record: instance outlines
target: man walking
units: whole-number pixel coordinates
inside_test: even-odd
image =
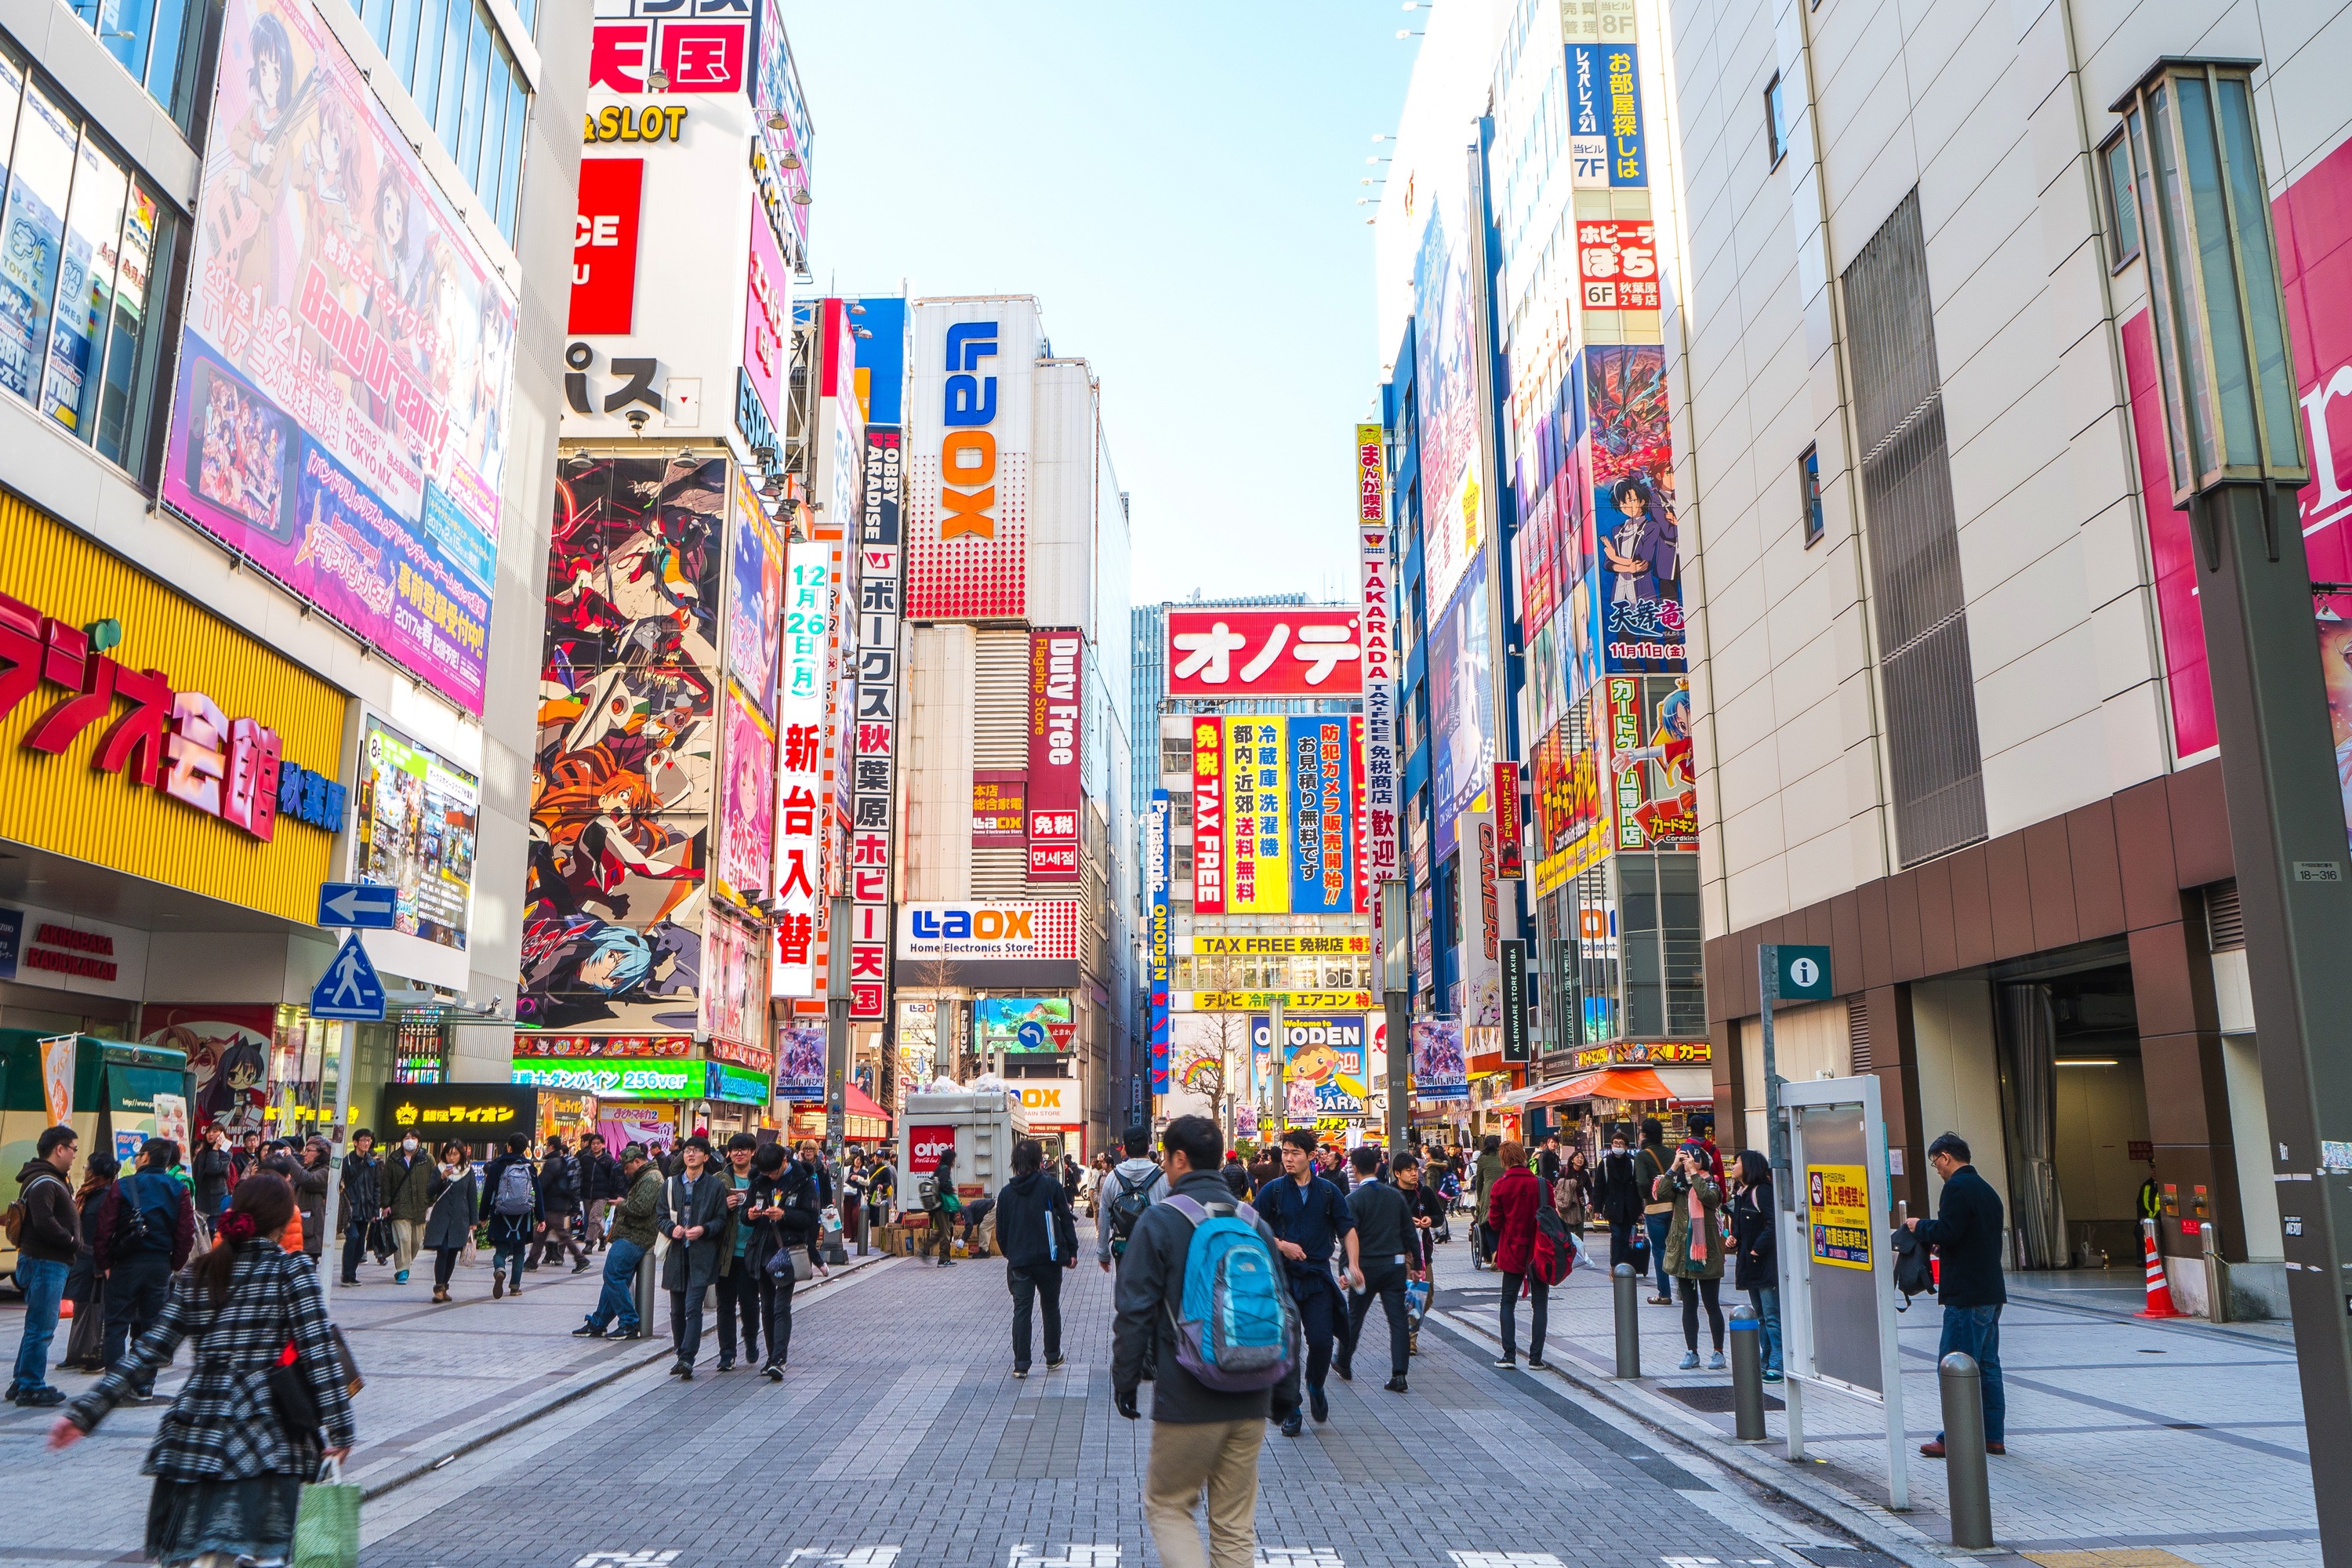
[[[61,1125],[46,1129],[38,1138],[36,1158],[26,1162],[17,1174],[24,1214],[15,1279],[26,1300],[25,1318],[7,1396],[10,1402],[33,1408],[62,1405],[67,1395],[47,1383],[49,1348],[54,1339],[64,1288],[79,1248],[79,1222],[67,1176],[78,1153],[77,1137],[72,1127]]]
[[[1033,1300],[1041,1312],[1047,1371],[1058,1370],[1064,1363],[1060,1300],[1063,1269],[1077,1265],[1075,1215],[1060,1174],[1044,1171],[1042,1148],[1036,1140],[1024,1138],[1014,1142],[1011,1156],[1013,1177],[1000,1192],[995,1207],[997,1247],[1006,1258],[1008,1285],[1013,1300],[1013,1337],[1015,1379],[1027,1377],[1031,1367]]]
[[[1334,1250],[1345,1239],[1349,1289],[1360,1290],[1364,1287],[1353,1217],[1338,1185],[1315,1172],[1316,1138],[1311,1131],[1295,1130],[1284,1133],[1280,1146],[1286,1173],[1260,1189],[1254,1206],[1274,1233],[1307,1343],[1306,1395],[1312,1416],[1318,1424],[1328,1420],[1328,1407],[1323,1384],[1332,1361],[1334,1340],[1348,1322],[1346,1304],[1330,1271]],[[1280,1425],[1285,1436],[1297,1436],[1304,1426],[1301,1414],[1295,1407]]]
[[[605,1216],[612,1203],[626,1194],[626,1185],[617,1163],[607,1152],[601,1133],[584,1133],[575,1161],[579,1174],[579,1195],[584,1217],[585,1246],[592,1253],[605,1244]]]
[[[138,1169],[120,1180],[100,1201],[94,1260],[97,1272],[103,1278],[107,1321],[105,1358],[110,1370],[122,1366],[130,1349],[160,1314],[167,1296],[171,1276],[185,1265],[194,1245],[195,1226],[193,1199],[168,1173],[179,1155],[174,1142],[152,1137],[142,1143]],[[143,1399],[152,1394],[152,1372],[142,1384],[133,1384],[135,1396]]]
[[[603,1289],[597,1304],[583,1326],[572,1331],[574,1337],[629,1340],[646,1337],[638,1314],[634,1283],[641,1260],[655,1244],[662,1177],[642,1146],[633,1142],[624,1148],[617,1168],[627,1184],[626,1195],[614,1212],[603,1274]]]
[[[1998,1193],[1972,1167],[1969,1144],[1955,1132],[1946,1131],[1929,1144],[1927,1159],[1943,1182],[1937,1215],[1933,1220],[1906,1219],[1920,1242],[1935,1247],[1940,1260],[1937,1294],[1943,1308],[1943,1329],[1937,1359],[1959,1351],[1974,1358],[1979,1366],[1986,1452],[2005,1454],[2005,1393],[1999,1354],[1999,1319],[2007,1297],[2000,1263],[2004,1209]],[[1919,1448],[1924,1456],[1941,1459],[1947,1453],[1942,1433]]]
[[[1097,1257],[1101,1268],[1108,1273],[1129,1244],[1136,1224],[1152,1204],[1166,1196],[1169,1188],[1168,1176],[1149,1156],[1150,1133],[1147,1126],[1130,1126],[1121,1141],[1125,1157],[1102,1179],[1097,1193]]]
[[[394,1283],[405,1284],[430,1216],[436,1168],[433,1155],[424,1149],[417,1132],[404,1131],[398,1145],[383,1160],[379,1180],[394,1242]]]
[[[1175,1334],[1158,1331],[1159,1324],[1181,1318],[1194,1220],[1163,1201],[1150,1206],[1138,1222],[1118,1271],[1113,1380],[1115,1408],[1129,1420],[1139,1418],[1139,1389],[1148,1369],[1154,1378],[1153,1426],[1145,1484],[1145,1513],[1165,1568],[1251,1568],[1255,1555],[1255,1516],[1259,1454],[1266,1418],[1295,1416],[1298,1395],[1294,1342],[1292,1371],[1274,1388],[1226,1393],[1210,1388],[1181,1365]],[[1276,1239],[1265,1222],[1235,1203],[1217,1172],[1223,1151],[1222,1132],[1213,1120],[1191,1115],[1171,1119],[1161,1134],[1171,1195],[1187,1199],[1211,1216],[1245,1216],[1269,1248]],[[1192,1511],[1205,1486],[1210,1551],[1204,1555]]]
[[[360,1283],[355,1271],[366,1246],[370,1228],[383,1216],[382,1163],[373,1152],[374,1139],[371,1130],[362,1128],[354,1133],[351,1151],[343,1157],[339,1191],[343,1243],[340,1283],[355,1288]]]
[[[1352,1358],[1374,1298],[1381,1302],[1389,1330],[1391,1377],[1384,1386],[1390,1393],[1405,1393],[1412,1331],[1405,1302],[1405,1285],[1417,1265],[1419,1243],[1411,1205],[1402,1191],[1379,1178],[1380,1151],[1363,1144],[1349,1156],[1359,1182],[1346,1202],[1355,1226],[1349,1238],[1361,1263],[1361,1286],[1349,1298],[1346,1339],[1336,1365],[1343,1380],[1352,1381]]]
[[[567,1153],[561,1137],[551,1137],[548,1142],[538,1176],[546,1227],[534,1245],[533,1255],[527,1267],[536,1268],[540,1263],[560,1259],[568,1253],[575,1258],[572,1273],[585,1272],[590,1266],[587,1247],[572,1235],[572,1217],[579,1212],[583,1181],[581,1168]]]

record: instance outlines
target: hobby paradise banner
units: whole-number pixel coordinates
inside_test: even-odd
[[[309,0],[227,0],[163,490],[170,505],[470,714],[481,713],[517,304]]]

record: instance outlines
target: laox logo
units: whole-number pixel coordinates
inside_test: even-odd
[[[986,941],[1035,940],[1033,928],[1034,911],[982,909],[975,910],[950,910],[942,915],[919,910],[911,912],[913,934],[920,940],[967,940],[975,938]]]
[[[998,323],[988,321],[950,324],[947,330],[942,421],[947,430],[940,446],[940,539],[994,537],[996,439],[985,428],[996,416],[997,377],[976,375],[981,359],[998,355]]]

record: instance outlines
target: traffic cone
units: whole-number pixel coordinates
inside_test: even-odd
[[[2184,1316],[2174,1308],[2162,1258],[2158,1248],[2155,1222],[2143,1220],[2144,1252],[2146,1267],[2146,1307],[2135,1316],[2146,1319],[2168,1319]]]

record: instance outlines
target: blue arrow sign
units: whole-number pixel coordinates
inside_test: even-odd
[[[392,886],[368,883],[329,883],[320,886],[318,926],[338,928],[391,929],[395,922],[396,891]]]
[[[347,937],[311,994],[310,1011],[314,1018],[357,1021],[382,1021],[385,1015],[385,994],[378,975],[355,933]]]

